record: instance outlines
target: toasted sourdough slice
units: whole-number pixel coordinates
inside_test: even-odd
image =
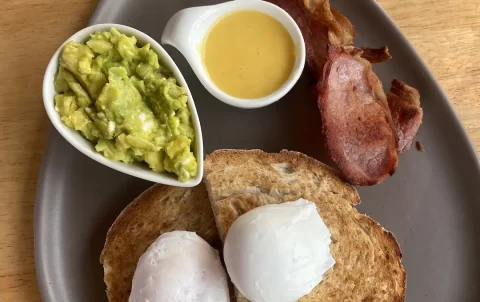
[[[303,297],[298,301],[405,301],[406,274],[401,263],[401,253],[395,237],[366,215],[359,214],[353,206],[360,202],[359,195],[354,187],[342,181],[338,174],[327,166],[301,153],[288,151],[272,154],[257,150],[219,150],[206,157],[205,165],[205,180],[220,236],[224,240],[231,224],[242,214],[258,206],[295,200],[301,197],[316,203],[318,212],[330,230],[332,242],[329,248],[337,264],[325,274],[323,281],[309,294]],[[248,301],[243,297],[237,293],[237,301]]]
[[[131,284],[138,260],[153,241],[163,233],[176,230],[183,230],[195,232],[215,248],[220,250],[221,244],[217,231],[205,186],[201,184],[193,188],[186,188],[170,187],[162,185],[155,185],[143,193],[124,209],[113,224],[107,234],[106,242],[100,258],[104,268],[104,280],[107,288],[106,292],[110,302],[123,302],[128,301],[131,289]]]

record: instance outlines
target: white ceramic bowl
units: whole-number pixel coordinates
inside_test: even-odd
[[[301,75],[304,67],[306,54],[304,39],[298,26],[288,13],[279,7],[268,2],[256,0],[237,0],[215,5],[189,8],[179,11],[169,19],[162,35],[161,42],[164,44],[170,44],[179,50],[185,57],[202,84],[213,96],[223,102],[236,107],[245,108],[260,108],[271,104],[277,101],[290,91]],[[296,46],[296,58],[294,66],[289,78],[278,90],[267,96],[256,99],[244,99],[231,96],[219,89],[211,80],[204,66],[202,56],[199,49],[211,27],[219,18],[227,14],[237,10],[254,10],[267,14],[280,22],[287,30]]]
[[[81,152],[97,162],[121,172],[143,179],[154,182],[173,186],[186,187],[192,187],[198,184],[202,180],[203,174],[203,141],[201,128],[196,108],[190,91],[185,80],[177,66],[165,50],[152,38],[140,31],[127,26],[116,24],[96,24],[83,29],[73,35],[65,42],[60,46],[51,59],[48,65],[44,76],[43,85],[43,99],[45,108],[50,119],[53,125],[62,136],[72,145]],[[136,164],[126,164],[108,159],[99,153],[95,151],[93,144],[82,136],[80,133],[68,127],[61,121],[60,116],[54,109],[54,97],[56,93],[54,89],[54,76],[58,68],[58,61],[61,50],[68,41],[86,42],[91,34],[97,31],[109,31],[112,26],[122,33],[136,37],[140,45],[149,43],[154,51],[158,54],[159,58],[173,73],[179,84],[184,87],[188,96],[188,107],[190,109],[196,137],[195,142],[194,151],[198,164],[197,176],[186,182],[178,181],[175,175],[168,173],[158,173]]]

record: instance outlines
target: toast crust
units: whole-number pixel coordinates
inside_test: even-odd
[[[256,207],[268,204],[285,202],[302,198],[315,202],[320,215],[332,233],[330,249],[336,263],[333,268],[326,273],[322,282],[309,294],[298,300],[301,302],[326,301],[391,301],[400,302],[405,300],[406,274],[401,262],[402,255],[398,244],[393,234],[387,231],[371,218],[358,212],[354,207],[360,201],[358,193],[354,187],[342,181],[338,173],[327,166],[301,153],[288,151],[272,154],[257,150],[219,150],[208,156],[205,161],[205,179],[220,236],[224,240],[230,226],[242,214]],[[237,293],[237,301],[248,301],[243,297]]]
[[[184,188],[170,187],[158,184],[148,189],[139,196],[122,211],[108,231],[104,248],[101,254],[100,261],[103,265],[107,297],[110,302],[127,302],[131,291],[131,284],[137,263],[140,257],[155,239],[163,233],[176,230],[194,231],[216,249],[220,251],[221,243],[216,228],[205,186],[201,184],[193,188]]]

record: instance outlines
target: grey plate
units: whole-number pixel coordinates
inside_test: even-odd
[[[478,195],[480,184],[480,170],[477,157],[467,136],[445,95],[415,52],[389,18],[373,0],[352,1],[336,0],[332,3],[351,19],[358,32],[357,44],[372,46],[389,45],[394,59],[374,67],[388,90],[392,77],[399,77],[420,90],[425,116],[418,138],[425,147],[425,153],[412,150],[400,156],[399,167],[395,175],[380,185],[359,189],[362,200],[359,210],[371,216],[395,234],[401,246],[408,278],[407,301],[478,301],[480,294],[480,199]],[[103,270],[98,260],[108,228],[122,209],[137,195],[151,184],[111,170],[83,156],[52,130],[45,155],[37,193],[35,216],[35,242],[37,274],[42,296],[45,301],[105,301]],[[268,151],[278,151],[284,148],[300,151],[322,160],[326,160],[321,139],[319,114],[315,103],[310,94],[310,80],[306,74],[284,99],[266,108],[249,111],[230,107],[213,98],[201,85],[183,57],[171,47],[167,47],[189,84],[197,106],[203,130],[206,154],[218,148],[258,148]],[[158,0],[105,0],[100,3],[90,23],[111,22],[133,26],[159,40],[166,20],[175,12],[184,7],[199,5],[199,0],[162,1]],[[215,2],[206,0],[201,4],[211,4]]]

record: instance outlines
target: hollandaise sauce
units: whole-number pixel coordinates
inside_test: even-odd
[[[295,61],[295,45],[287,30],[279,21],[268,15],[257,11],[247,10],[241,10],[229,14],[221,18],[212,27],[206,37],[203,46],[203,61],[210,78],[220,90],[232,96],[247,99],[254,99],[264,97],[278,90],[288,79],[293,69]]]

